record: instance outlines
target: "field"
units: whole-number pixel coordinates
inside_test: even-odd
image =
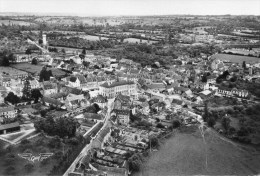
[[[34,73],[39,74],[42,69],[43,65],[33,65],[29,63],[18,63],[20,64],[15,64],[11,65],[11,67],[24,71],[30,73]],[[65,72],[61,70],[54,68],[49,69],[52,70],[53,76],[60,76],[65,75]]]
[[[137,176],[151,176],[182,175],[255,175],[260,173],[260,169],[259,165],[260,161],[260,152],[251,147],[241,146],[222,137],[212,130],[208,129],[205,133],[205,145],[202,137],[197,127],[185,127],[193,129],[188,129],[178,132],[164,143],[156,153],[152,153],[150,157],[144,166],[140,173],[134,174]]]
[[[7,20],[0,20],[0,27],[3,23],[5,25],[9,25],[9,21],[11,26],[12,25],[14,24],[15,25],[28,26],[36,23],[32,23],[23,21],[9,20],[11,21]]]
[[[128,38],[123,40],[125,41],[124,42],[135,43],[138,42],[136,43],[140,43],[140,39],[132,38]],[[148,40],[142,40],[142,43],[147,43],[148,45]],[[157,42],[155,41],[150,41],[150,44],[155,43]]]
[[[85,35],[80,35],[77,37],[84,39],[92,41],[99,41],[99,36]],[[101,37],[101,40],[108,40],[108,38],[106,37]]]
[[[231,61],[229,62],[238,63],[242,63],[244,61],[247,63],[256,63],[260,62],[260,58],[255,57],[243,56],[236,55],[222,54],[216,54],[212,56],[212,59],[227,60]]]

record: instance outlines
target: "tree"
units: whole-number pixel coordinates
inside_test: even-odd
[[[245,70],[246,68],[246,63],[247,62],[243,61],[242,66]]]
[[[207,123],[209,127],[215,127],[213,126],[217,123],[216,122],[214,117],[210,117],[207,119]]]
[[[82,51],[82,54],[85,55],[86,55],[86,48],[84,47]]]
[[[48,117],[38,119],[35,123],[34,125],[37,131],[43,131],[49,135],[51,136],[55,136],[56,135],[62,138],[66,137],[66,136],[70,137],[74,137],[76,133],[76,130],[78,126],[78,122],[73,118],[71,117],[59,118],[54,120],[54,118],[50,116],[46,116]]]
[[[201,81],[205,83],[207,82],[207,78],[205,74],[204,76],[203,74],[202,79]]]
[[[165,126],[160,123],[159,123],[155,126],[158,128],[165,128]]]
[[[4,101],[10,102],[12,104],[16,104],[20,102],[20,98],[12,92],[8,92],[10,93],[7,95],[8,96],[4,98]]]
[[[221,123],[226,132],[229,130],[230,126],[231,119],[230,121],[229,117],[223,117]]]
[[[42,96],[42,95],[39,89],[33,89],[31,92],[31,98],[35,99],[34,100],[34,103],[38,103],[39,98],[43,97]]]
[[[204,110],[203,119],[205,123],[207,121],[209,116],[208,107],[208,103],[206,100],[204,103]]]
[[[9,66],[10,64],[8,57],[5,55],[3,58],[2,65],[5,66]]]
[[[143,161],[143,159],[141,155],[137,153],[133,155],[128,159],[129,165],[129,170],[134,172],[138,172],[140,169],[142,165]]]
[[[30,55],[32,54],[31,49],[27,48],[29,49],[26,49],[25,54]]]
[[[66,52],[64,48],[60,51],[64,54],[66,54]]]
[[[40,82],[45,81],[49,81],[51,76],[53,76],[52,73],[52,71],[51,70],[47,70],[47,68],[48,67],[44,66],[41,71],[40,74],[40,81],[39,79]]]
[[[31,64],[33,65],[37,65],[38,63],[37,59],[35,58],[33,58]]]
[[[173,128],[177,128],[180,127],[181,124],[179,120],[173,120],[172,125]]]
[[[23,98],[26,98],[24,99],[29,100],[31,97],[31,87],[30,83],[29,78],[27,78],[24,83],[24,87],[22,91],[23,93]]]
[[[32,171],[34,167],[35,166],[31,163],[28,163],[24,165],[25,171],[28,173],[32,172]]]
[[[155,148],[159,147],[159,142],[158,138],[154,137],[151,137],[149,140],[149,147],[154,148]]]

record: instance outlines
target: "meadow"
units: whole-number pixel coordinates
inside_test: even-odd
[[[229,60],[230,62],[237,63],[242,63],[244,61],[247,63],[256,63],[260,62],[260,58],[247,56],[232,55],[228,54],[216,54],[211,57],[211,58],[215,60],[215,59],[224,60]]]
[[[254,175],[260,173],[259,162],[260,164],[260,153],[253,148],[242,146],[222,137],[211,129],[207,129],[204,134],[205,140],[205,144],[200,132],[197,127],[190,126],[178,132],[162,144],[158,152],[153,152],[149,157],[148,161],[145,163],[140,172],[135,174],[135,176],[148,176],[188,175]]]

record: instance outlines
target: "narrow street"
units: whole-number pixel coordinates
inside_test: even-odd
[[[92,141],[93,143],[94,139],[92,139],[89,144],[88,144],[84,147],[80,153],[71,165],[63,175],[64,176],[68,176],[68,174],[74,171],[77,164],[87,153],[91,148],[92,144]],[[99,130],[102,130],[107,127],[110,117],[110,113],[113,107],[113,103],[114,99],[108,99],[108,108],[107,113],[105,117],[104,124],[102,128]],[[96,137],[97,138],[99,134],[99,131],[98,134]]]

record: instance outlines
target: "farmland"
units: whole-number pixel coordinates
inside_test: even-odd
[[[242,63],[244,61],[247,63],[258,63],[260,60],[260,58],[255,57],[243,56],[236,55],[222,54],[216,54],[212,56],[212,59],[226,60],[234,63]]]
[[[197,127],[187,127],[193,129],[185,129],[178,132],[164,143],[157,153],[152,153],[148,160],[145,164],[141,172],[135,175],[153,176],[162,175],[160,176],[173,175],[243,175],[247,175],[258,174],[260,171],[259,165],[260,159],[259,152],[253,148],[242,146],[239,145],[221,137],[215,132],[209,128],[205,133],[205,145],[201,135]]]

